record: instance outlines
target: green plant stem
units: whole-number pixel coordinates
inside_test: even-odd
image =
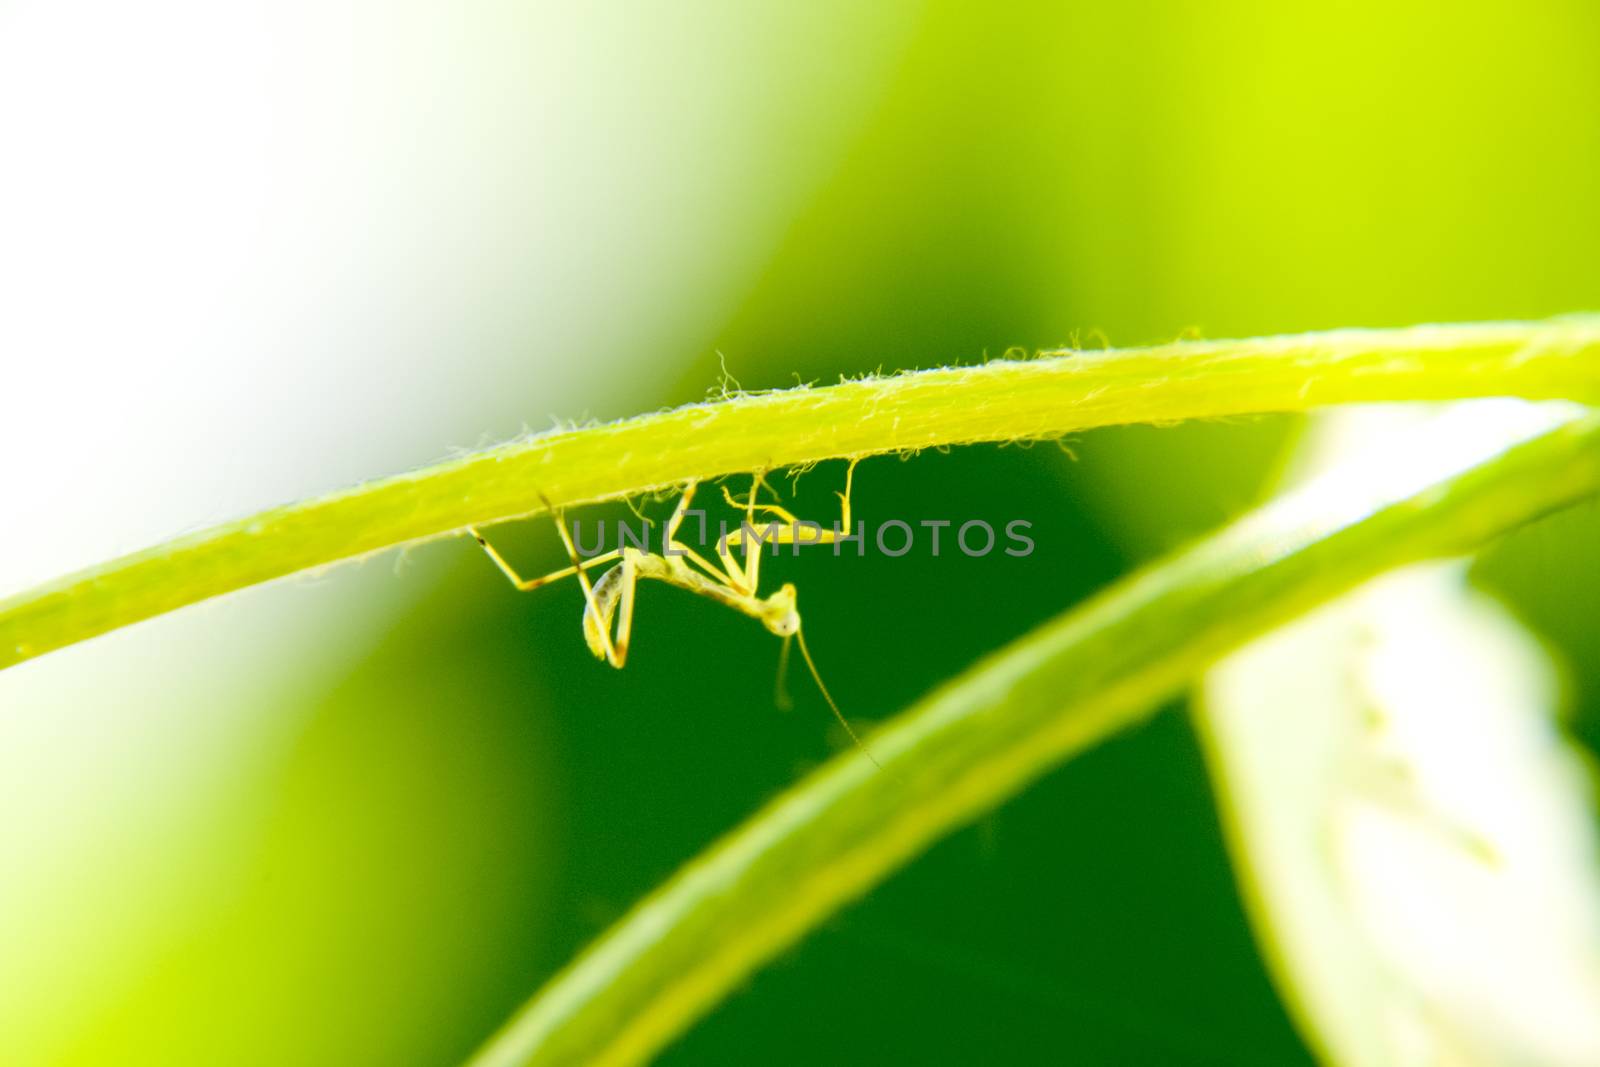
[[[1600,416],[1585,416],[1441,481],[1375,488],[1369,478],[1311,485],[1172,558],[1146,569],[973,667],[867,740],[881,771],[854,750],[836,758],[680,871],[558,976],[483,1049],[471,1066],[638,1063],[663,1047],[760,965],[948,831],[985,812],[1061,761],[1151,712],[1215,659],[1270,628],[1398,565],[1467,552],[1500,532],[1600,491]]]
[[[1061,354],[736,397],[594,427],[549,433],[198,532],[61,578],[0,602],[0,668],[198,601],[268,580],[384,549],[542,510],[541,498],[561,507],[599,501],[730,473],[805,464],[819,460],[975,442],[1046,438],[1100,426],[1301,410],[1334,403],[1459,398],[1493,395],[1600,402],[1600,318],[1578,317],[1553,321],[1356,330],[1237,341],[1189,342],[1144,349]]]

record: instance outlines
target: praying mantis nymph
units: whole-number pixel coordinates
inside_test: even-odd
[[[585,640],[594,655],[620,670],[625,664],[631,636],[636,585],[640,579],[655,579],[716,601],[752,618],[782,639],[779,672],[780,693],[791,639],[798,644],[807,667],[834,716],[855,744],[876,764],[824,684],[806,642],[796,604],[796,587],[790,582],[764,598],[758,591],[762,547],[769,544],[828,544],[851,529],[851,496],[856,460],[848,468],[844,492],[836,494],[841,500],[841,521],[836,529],[825,529],[814,523],[802,523],[781,506],[757,502],[764,477],[755,475],[749,497],[741,503],[724,487],[726,502],[746,513],[742,528],[725,533],[717,542],[718,565],[679,540],[677,534],[693,499],[698,483],[687,482],[665,530],[662,555],[628,545],[582,560],[559,509],[550,508],[572,565],[539,577],[523,579],[475,526],[467,529],[518,591],[529,591],[569,576],[577,576],[586,601],[582,623]],[[592,583],[587,571],[614,561],[616,565]],[[756,536],[755,515],[759,511],[774,519]],[[813,536],[801,539],[801,530]],[[742,562],[733,549],[741,549]]]

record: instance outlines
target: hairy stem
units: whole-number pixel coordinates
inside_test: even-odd
[[[1342,331],[1239,341],[1189,342],[1144,349],[1067,353],[730,398],[590,428],[548,433],[199,532],[81,571],[0,602],[0,667],[244,586],[380,550],[542,510],[541,498],[561,507],[615,498],[697,479],[844,457],[965,443],[1051,437],[1100,426],[1307,409],[1333,403],[1501,396],[1600,402],[1600,318],[1581,317],[1537,323],[1507,323]]]
[[[643,1061],[676,1037],[756,968],[947,832],[988,810],[1056,764],[1150,712],[1216,659],[1254,636],[1397,565],[1469,551],[1491,536],[1600,490],[1600,416],[1584,416],[1463,471],[1457,466],[1375,482],[1371,477],[1312,484],[1173,558],[1145,570],[989,658],[938,690],[868,740],[881,771],[855,750],[836,758],[680,871],[564,971],[480,1052],[471,1067],[572,1064],[626,1065]]]

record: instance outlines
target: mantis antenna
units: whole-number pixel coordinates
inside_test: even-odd
[[[793,702],[787,687],[787,675],[790,656],[791,637],[785,636],[781,643],[774,694],[775,705],[779,708],[786,711],[793,707]]]
[[[592,653],[615,668],[623,667],[630,641],[636,583],[641,579],[657,580],[709,598],[760,621],[769,631],[783,638],[775,696],[778,706],[791,705],[785,685],[790,637],[797,637],[802,656],[830,710],[852,741],[877,768],[884,769],[847,720],[822,679],[806,641],[795,606],[795,587],[790,583],[765,598],[758,593],[761,547],[768,542],[765,536],[751,534],[758,510],[787,524],[768,523],[773,543],[812,544],[831,542],[840,531],[820,531],[814,540],[801,540],[799,520],[780,505],[757,502],[764,478],[757,472],[748,498],[740,503],[724,488],[726,500],[746,513],[741,530],[723,535],[718,542],[719,564],[700,555],[676,537],[693,497],[697,483],[687,482],[663,534],[664,552],[658,555],[628,544],[586,559],[581,559],[560,511],[541,495],[546,510],[552,513],[571,565],[540,577],[524,579],[475,527],[466,528],[515,588],[526,592],[563,577],[577,576],[585,598],[584,633]],[[856,460],[847,468],[845,492],[840,493],[842,529],[850,528],[850,499]],[[616,564],[596,582],[591,581],[586,571],[605,564]],[[743,550],[743,562],[731,551],[736,545]]]
[[[841,711],[822,679],[810,652],[802,629],[796,628],[795,633],[802,655],[819,690],[824,697],[834,716],[860,751],[881,771],[883,767],[866,746]]]

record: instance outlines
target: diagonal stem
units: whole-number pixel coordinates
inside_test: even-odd
[[[595,943],[506,1025],[472,1062],[471,1067],[639,1063],[661,1049],[760,966],[946,833],[984,813],[1057,764],[1150,713],[1217,658],[1253,637],[1398,565],[1468,552],[1503,531],[1600,491],[1600,415],[1587,415],[1470,466],[1469,461],[1376,484],[1369,478],[1315,482],[1189,549],[1130,577],[958,676],[868,739],[882,772],[854,750],[834,759],[688,865]]]

